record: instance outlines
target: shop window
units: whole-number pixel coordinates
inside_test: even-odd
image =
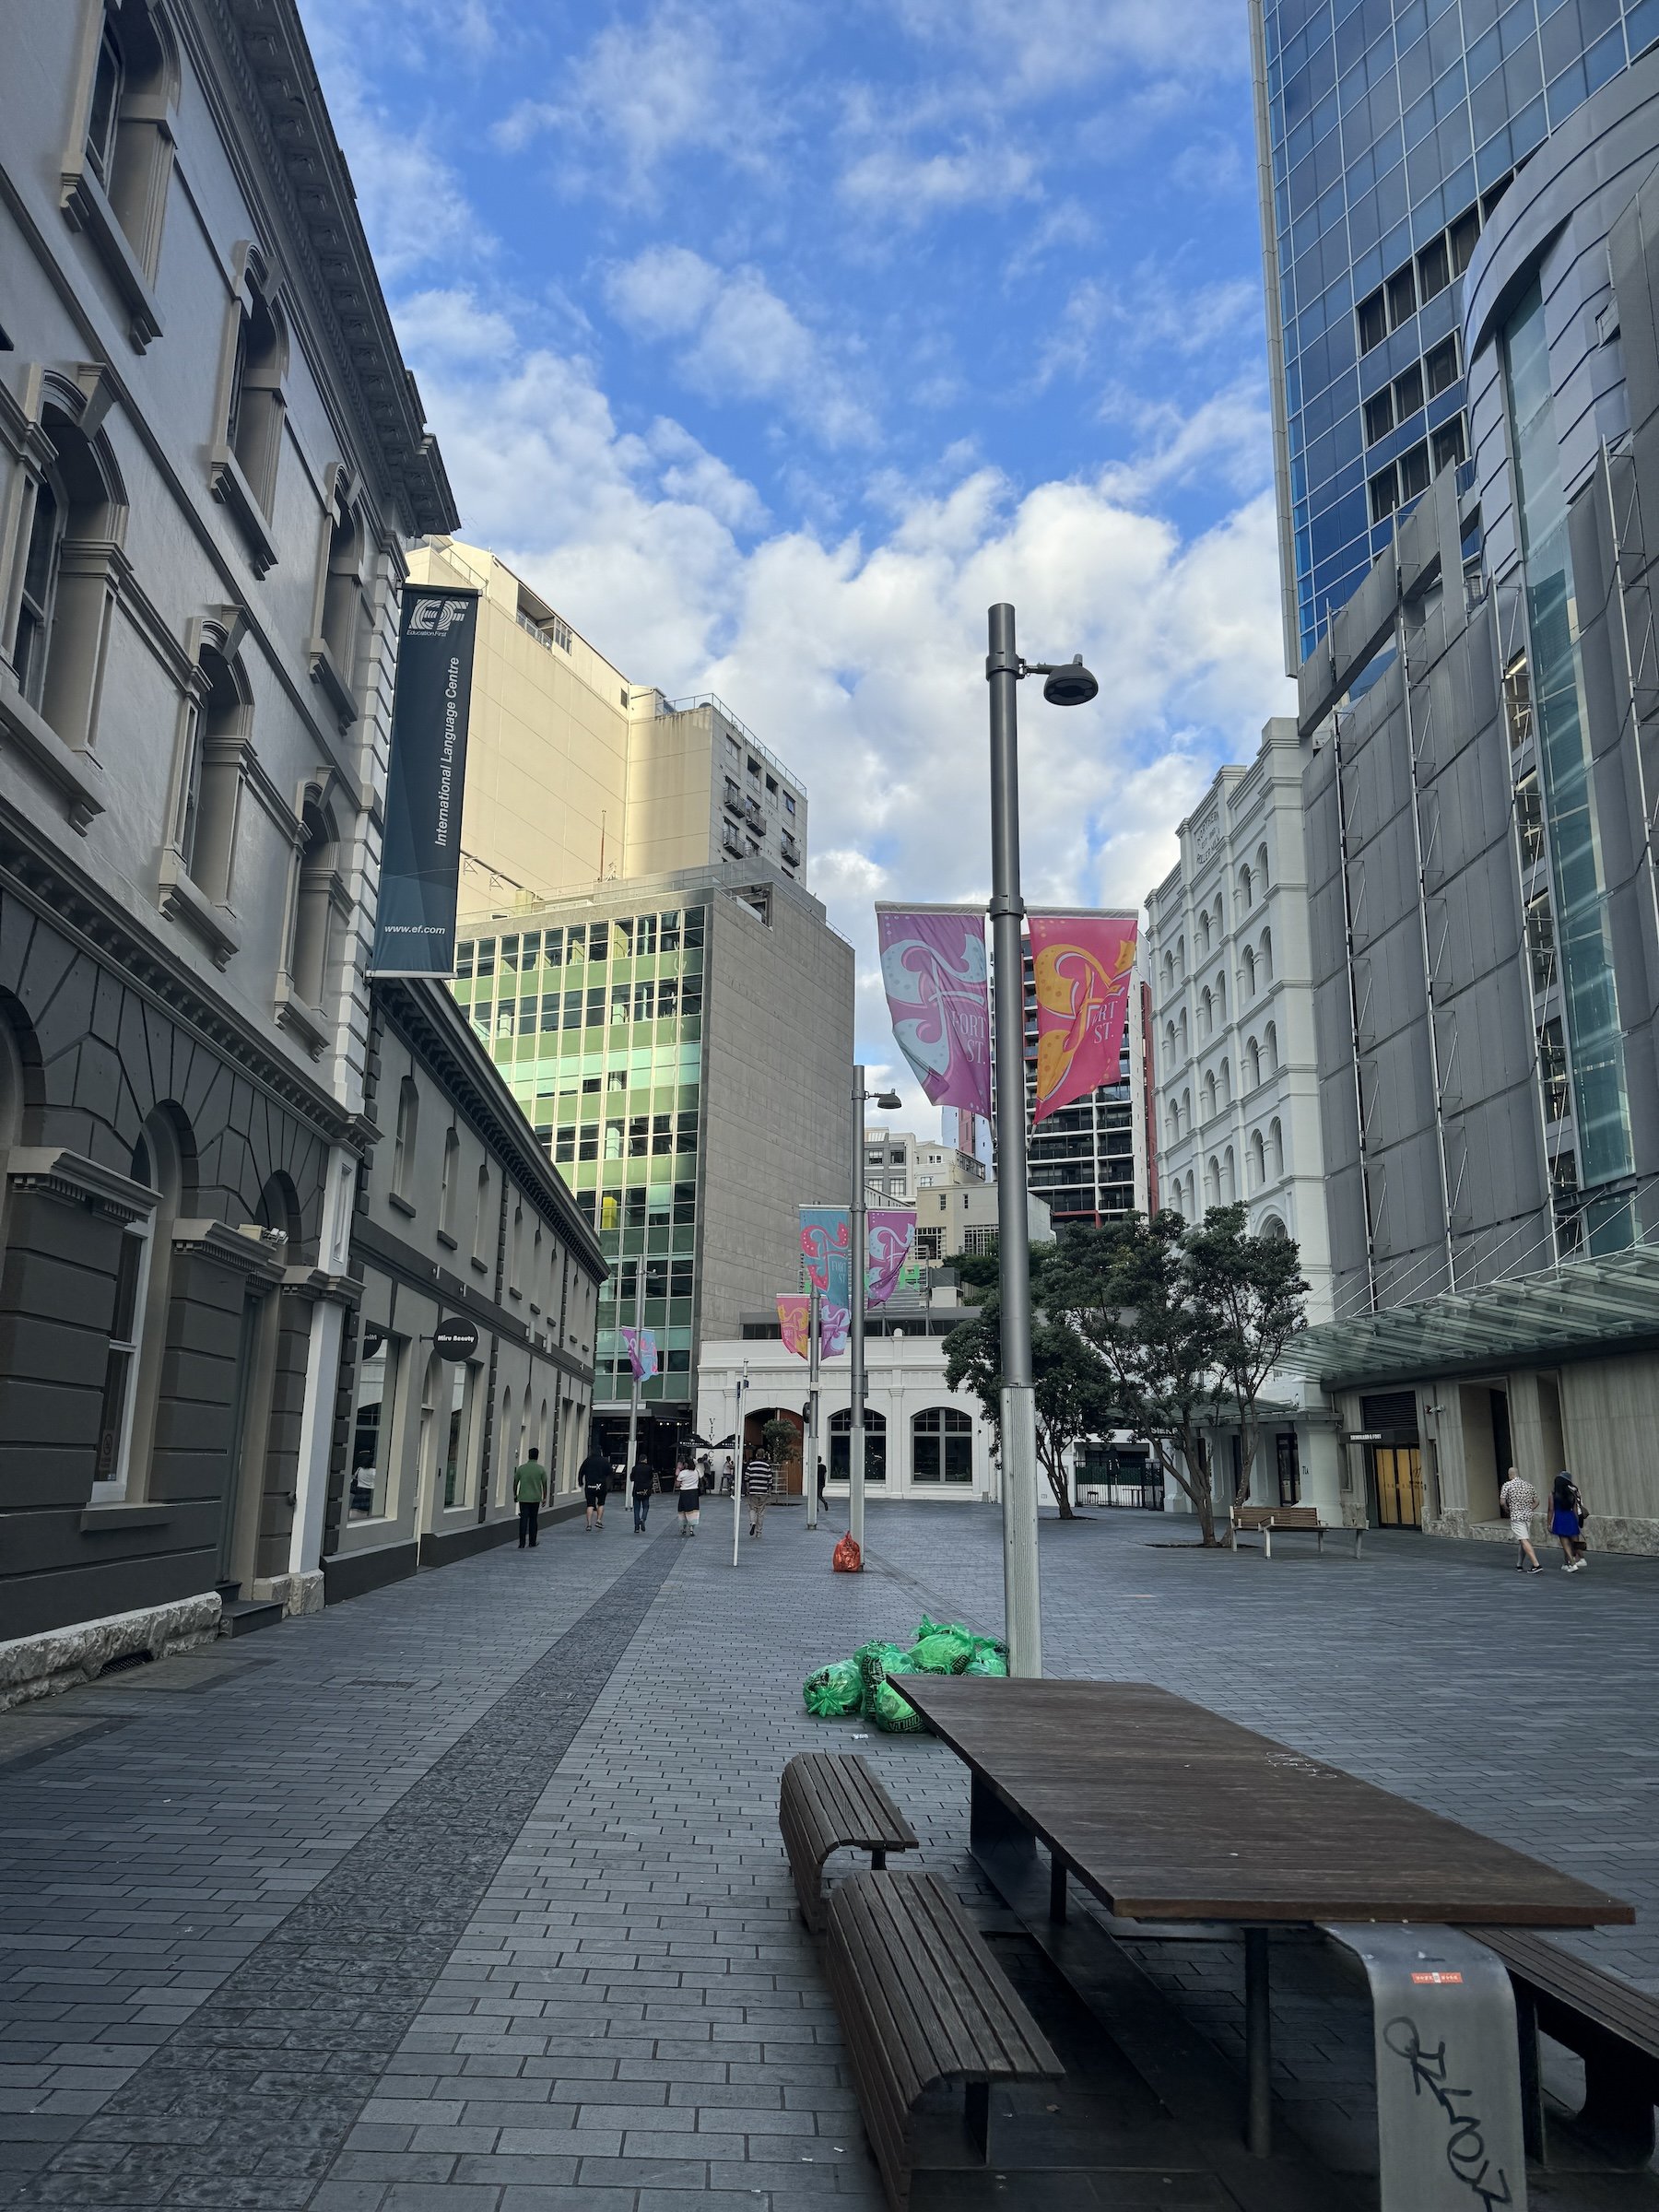
[[[365,1326],[358,1371],[357,1405],[354,1419],[347,1506],[348,1524],[385,1518],[392,1510],[391,1488],[392,1421],[403,1343],[376,1328]]]
[[[916,1482],[971,1483],[972,1477],[972,1423],[971,1416],[959,1408],[936,1406],[919,1412],[912,1419],[912,1477]]]
[[[887,1424],[884,1415],[866,1407],[865,1418],[865,1476],[866,1483],[886,1483]],[[850,1409],[843,1408],[830,1415],[830,1427],[829,1480],[844,1481],[850,1480],[852,1416]]]
[[[147,1459],[167,1339],[171,1289],[171,1231],[185,1203],[194,1198],[194,1154],[185,1127],[168,1106],[151,1112],[133,1149],[128,1171],[133,1181],[155,1193],[155,1206],[124,1229],[118,1261],[103,1384],[92,1496],[100,1503],[128,1496]]]
[[[443,1363],[449,1374],[446,1417],[441,1446],[443,1454],[441,1474],[444,1510],[465,1507],[468,1501],[471,1412],[477,1370],[466,1362]]]

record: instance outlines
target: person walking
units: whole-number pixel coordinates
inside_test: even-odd
[[[1585,1514],[1582,1495],[1570,1472],[1563,1469],[1553,1477],[1550,1530],[1560,1542],[1563,1557],[1563,1571],[1569,1573],[1580,1571],[1585,1563],[1586,1547],[1583,1542],[1582,1532]]]
[[[585,1500],[585,1525],[588,1531],[603,1530],[605,1502],[613,1474],[611,1462],[594,1439],[591,1443],[589,1452],[579,1470]]]
[[[720,1494],[724,1497],[730,1497],[733,1493],[735,1482],[735,1464],[733,1455],[728,1453],[724,1459],[721,1475]]]
[[[1517,1570],[1533,1573],[1542,1571],[1531,1538],[1532,1521],[1540,1510],[1538,1496],[1530,1482],[1520,1477],[1517,1469],[1511,1467],[1500,1495],[1500,1508],[1508,1519],[1520,1553],[1516,1562]]]
[[[698,1534],[702,1492],[700,1475],[695,1465],[689,1465],[680,1466],[676,1475],[677,1503],[681,1538]]]
[[[538,1448],[532,1446],[525,1461],[514,1470],[514,1493],[519,1512],[519,1548],[536,1547],[539,1511],[547,1495],[547,1472],[540,1465]]]
[[[761,1536],[766,1510],[775,1490],[775,1472],[771,1461],[761,1450],[744,1466],[743,1491],[748,1504],[749,1521],[748,1535],[758,1540]]]
[[[636,1458],[630,1476],[634,1530],[640,1534],[647,1533],[647,1522],[653,1488],[654,1484],[654,1471],[641,1453]]]
[[[817,1462],[816,1483],[818,1505],[820,1517],[827,1512],[827,1492],[828,1472],[824,1459],[820,1455]]]

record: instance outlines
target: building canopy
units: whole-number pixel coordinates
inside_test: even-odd
[[[1542,1365],[1629,1348],[1659,1339],[1659,1248],[1639,1247],[1607,1258],[1578,1261],[1536,1275],[1312,1327],[1293,1337],[1277,1365],[1315,1380],[1325,1391],[1400,1382],[1426,1375]]]

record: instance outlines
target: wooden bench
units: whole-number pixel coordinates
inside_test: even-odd
[[[1649,2162],[1655,2149],[1655,2103],[1659,2101],[1659,2000],[1533,1930],[1479,1927],[1466,1929],[1496,1953],[1509,1971],[1515,1996],[1520,2045],[1524,2120],[1528,2155],[1546,2163],[1543,2099],[1537,2045],[1540,2031],[1576,2053],[1584,2062],[1586,2099],[1576,2119],[1618,2165],[1638,2171]]]
[[[1315,1533],[1321,1553],[1324,1533],[1349,1533],[1321,1522],[1316,1506],[1258,1506],[1237,1503],[1230,1508],[1229,1543],[1236,1553],[1239,1532],[1262,1534],[1265,1557],[1271,1558],[1274,1531]],[[1355,1559],[1360,1558],[1364,1526],[1352,1528]]]
[[[1056,2079],[1064,2068],[985,1944],[949,1892],[932,1874],[902,1871],[861,1873],[837,1887],[829,1900],[826,1937],[827,1975],[846,2042],[865,2128],[893,2212],[907,2212],[917,2152],[916,2108],[926,2092],[941,2084],[965,2085],[963,2121],[971,2152],[982,2165],[988,2164],[991,2084]],[[941,2163],[959,2162],[960,2143],[949,2143]]]
[[[780,1783],[779,1821],[804,1919],[815,1936],[822,1931],[823,1920],[822,1867],[830,1853],[841,1847],[869,1851],[873,1868],[885,1867],[887,1852],[917,1848],[918,1837],[868,1764],[859,1755],[812,1752],[795,1756],[786,1764]]]

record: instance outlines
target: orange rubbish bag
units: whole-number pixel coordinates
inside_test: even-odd
[[[832,1557],[832,1568],[835,1572],[854,1573],[862,1571],[862,1549],[848,1531],[837,1541]]]

